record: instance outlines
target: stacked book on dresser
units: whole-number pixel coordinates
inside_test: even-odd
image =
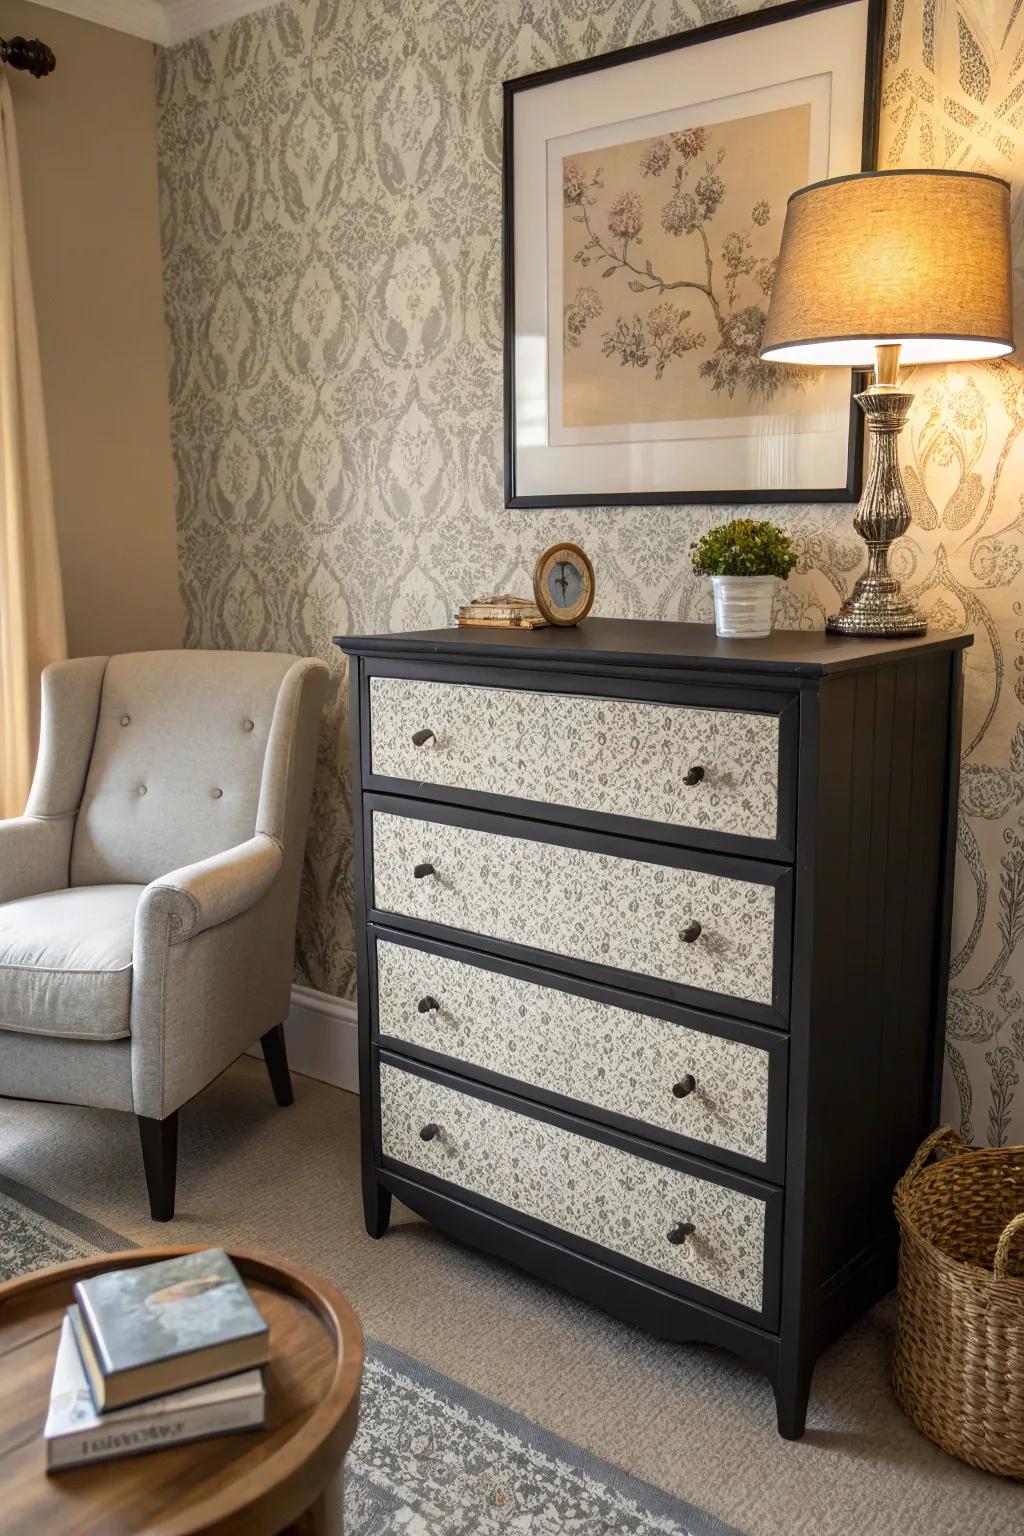
[[[226,1252],[213,1248],[152,1264],[101,1273],[74,1285],[75,1304],[67,1308],[63,1319],[44,1436],[49,1471],[138,1453],[234,1431],[264,1427],[265,1393],[261,1368],[269,1357],[269,1330]]]

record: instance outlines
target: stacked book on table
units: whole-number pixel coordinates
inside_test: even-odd
[[[155,1263],[98,1274],[74,1285],[75,1304],[68,1307],[63,1320],[45,1430],[48,1471],[118,1457],[239,1430],[262,1428],[266,1417],[262,1370],[269,1357],[269,1330],[226,1252],[215,1248]]]

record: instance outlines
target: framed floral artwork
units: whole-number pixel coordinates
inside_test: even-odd
[[[759,350],[789,195],[809,183],[875,166],[884,0],[801,0],[511,81],[504,84],[505,434],[506,505],[514,507],[851,501],[860,495],[863,426],[851,374],[764,363]]]

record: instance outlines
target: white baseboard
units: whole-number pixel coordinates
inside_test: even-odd
[[[293,985],[290,1011],[285,1026],[289,1065],[292,1070],[355,1093],[358,1089],[357,1009],[355,1003],[300,985]],[[259,1056],[261,1052],[258,1043],[247,1054]]]

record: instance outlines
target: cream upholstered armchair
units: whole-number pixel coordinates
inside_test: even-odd
[[[0,823],[0,1094],[133,1112],[138,1118],[152,1216],[161,1221],[173,1216],[178,1110],[260,1037],[277,1103],[292,1102],[282,1023],[288,1011],[299,887],[319,723],[327,674],[324,664],[276,654],[182,651],[75,660],[52,665],[44,674],[41,747],[26,815]]]

